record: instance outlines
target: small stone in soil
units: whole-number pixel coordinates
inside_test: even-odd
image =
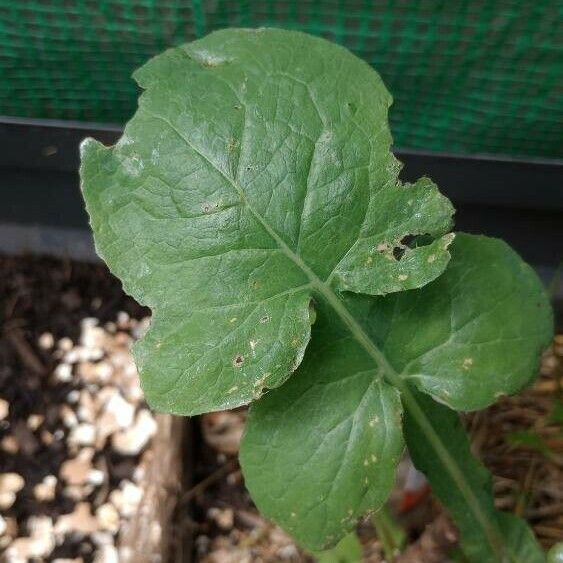
[[[1,440],[0,444],[0,448],[5,452],[11,454],[16,454],[19,450],[19,446],[17,441],[14,436],[8,435]]]
[[[70,434],[68,440],[69,445],[74,446],[90,446],[94,444],[96,436],[96,427],[89,423],[81,423],[72,429]]]
[[[12,541],[18,534],[18,527],[17,523],[16,518],[12,517],[0,517],[3,522],[2,526],[3,530],[0,534],[0,549],[5,549]]]
[[[55,533],[63,535],[70,532],[83,534],[85,535],[90,534],[99,530],[99,525],[97,520],[91,513],[90,504],[86,502],[79,502],[72,513],[60,516],[55,525]]]
[[[59,382],[64,383],[71,381],[73,377],[72,374],[72,368],[70,364],[65,363],[61,363],[56,367],[54,371],[54,375],[55,379]]]
[[[77,412],[79,418],[82,422],[91,423],[95,421],[98,409],[97,403],[92,394],[85,390],[80,393],[79,406]]]
[[[93,491],[93,487],[89,485],[69,485],[63,489],[63,495],[66,497],[75,501],[81,501]]]
[[[37,414],[33,414],[29,416],[27,420],[27,424],[30,429],[34,431],[38,429],[45,419],[46,418],[42,415]]]
[[[114,434],[112,438],[112,446],[114,450],[123,455],[138,455],[154,435],[157,429],[157,424],[152,414],[146,409],[142,409],[138,414],[133,426],[121,432]]]
[[[114,545],[114,536],[112,533],[104,531],[100,531],[94,533],[90,536],[93,543],[97,546],[110,545]]]
[[[104,471],[99,469],[92,469],[88,474],[87,480],[89,484],[95,486],[95,487],[99,486],[104,483],[105,479],[105,475],[106,475]]]
[[[99,523],[100,529],[116,534],[120,526],[120,518],[119,513],[113,504],[109,503],[105,503],[98,507],[96,511],[96,517]]]
[[[0,474],[0,493],[9,492],[18,493],[24,486],[25,482],[22,476],[17,473],[13,472],[6,473]]]
[[[63,404],[60,410],[60,415],[64,425],[68,428],[74,428],[78,423],[78,419],[75,412],[67,405]]]
[[[63,462],[60,472],[61,477],[70,485],[83,485],[88,479],[89,474],[92,469],[92,461],[94,454],[94,448],[82,448],[76,457]]]
[[[135,513],[143,495],[141,488],[129,481],[126,480],[121,483],[120,488],[112,491],[109,496],[109,500],[116,508],[121,515],[126,518],[130,517]]]
[[[71,350],[73,347],[73,343],[71,339],[67,337],[64,337],[59,340],[57,344],[59,349],[66,352]]]
[[[44,350],[49,350],[53,348],[54,344],[54,338],[52,334],[48,332],[41,334],[38,340],[39,347]]]
[[[54,438],[52,433],[46,430],[43,430],[40,435],[41,441],[44,445],[49,446],[54,442]]]
[[[20,537],[14,540],[6,550],[5,554],[7,561],[23,562],[37,558],[43,558],[49,555],[55,547],[55,536],[53,532],[53,523],[51,518],[46,516],[33,517],[27,519],[27,527],[30,533],[29,537]]]
[[[78,402],[80,398],[80,392],[77,390],[73,390],[68,393],[67,397],[67,401],[72,404],[74,404]]]
[[[125,400],[119,392],[117,392],[111,396],[105,406],[105,411],[113,415],[117,423],[120,428],[127,428],[133,424],[135,413],[135,406]]]
[[[108,544],[102,545],[96,554],[94,561],[94,563],[119,563],[120,561],[119,555],[117,549],[113,545]]]
[[[35,498],[40,502],[47,502],[52,501],[55,497],[55,493],[57,482],[57,478],[53,475],[46,475],[41,482],[36,485],[33,490]]]
[[[208,516],[215,521],[218,526],[224,530],[229,530],[233,528],[234,522],[234,511],[229,508],[222,509],[216,508],[210,508],[208,511]]]
[[[9,402],[4,399],[0,398],[0,420],[4,419],[8,416],[9,412]]]

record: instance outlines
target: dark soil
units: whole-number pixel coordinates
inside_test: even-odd
[[[0,256],[0,396],[11,404],[8,417],[0,422],[0,440],[11,434],[18,441],[19,451],[14,453],[0,452],[0,473],[15,472],[24,478],[25,486],[18,494],[16,503],[3,514],[14,517],[22,524],[32,515],[46,515],[54,517],[71,512],[76,502],[60,493],[60,480],[55,498],[52,502],[37,502],[32,489],[47,475],[58,475],[60,467],[69,455],[65,438],[68,431],[60,418],[60,408],[70,391],[77,388],[74,381],[54,384],[49,377],[56,362],[51,351],[42,350],[38,345],[39,336],[46,332],[53,334],[55,342],[65,336],[76,342],[79,336],[81,320],[86,317],[97,317],[102,322],[114,320],[118,311],[125,311],[135,318],[146,316],[150,312],[125,295],[118,280],[111,275],[105,267],[45,258],[15,257]],[[63,544],[56,547],[50,557],[71,558],[81,556],[87,562],[93,546],[81,539],[69,537]],[[108,459],[112,480],[131,473],[134,467],[131,459]],[[39,415],[45,418],[36,429],[29,428],[28,420],[29,415]],[[50,442],[43,439],[47,432],[56,438]]]
[[[55,342],[66,336],[76,342],[80,335],[80,321],[86,317],[97,317],[101,324],[114,321],[119,310],[137,319],[150,315],[149,311],[124,294],[120,283],[104,266],[41,258],[0,256],[0,397],[10,402],[9,416],[0,422],[0,441],[9,435],[15,436],[21,449],[16,453],[0,452],[0,473],[15,472],[24,477],[25,485],[13,506],[5,513],[23,524],[29,516],[45,514],[54,519],[73,510],[76,501],[62,495],[60,481],[53,502],[37,502],[32,489],[48,474],[58,475],[61,465],[69,456],[66,440],[68,430],[62,422],[59,411],[69,392],[77,388],[75,381],[53,384],[50,375],[57,362],[51,351],[43,350],[37,342],[44,332],[52,333]],[[509,399],[473,418],[471,424],[475,447],[496,475],[495,484],[499,505],[527,517],[545,546],[552,544],[563,530],[561,457],[563,453],[560,426],[551,419],[557,397],[561,398],[561,364],[563,341],[560,337],[558,349],[547,359],[549,364],[535,388],[514,399]],[[312,560],[296,547],[284,533],[260,516],[245,489],[236,458],[236,433],[244,421],[244,411],[240,411],[240,420],[232,416],[220,431],[225,433],[216,443],[204,432],[206,421],[202,416],[194,420],[187,464],[190,485],[180,500],[176,529],[179,535],[188,533],[194,536],[193,560],[208,563],[233,563],[241,561],[282,561],[303,562]],[[427,497],[415,511],[400,517],[400,523],[413,541],[439,513],[434,502]],[[71,535],[46,559],[82,557],[85,562],[91,561],[94,547],[89,540]],[[366,520],[359,529],[367,562],[381,562],[381,548],[370,523]],[[132,473],[136,460],[107,453],[111,483],[116,483]],[[507,435],[532,430],[551,448],[548,456],[528,446],[509,442]],[[45,418],[37,429],[30,429],[28,422],[29,415],[40,415]],[[41,438],[44,431],[60,438],[47,443]],[[233,431],[234,448],[229,435]]]

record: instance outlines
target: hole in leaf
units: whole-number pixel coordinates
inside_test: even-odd
[[[393,256],[396,260],[400,260],[404,254],[406,247],[404,246],[395,246],[392,252]]]
[[[394,247],[392,252],[393,256],[396,260],[400,260],[404,254],[407,248],[411,248],[411,244],[412,244],[416,237],[413,235],[408,234],[401,239]]]
[[[394,247],[392,251],[393,256],[396,260],[400,260],[403,256],[408,248],[412,249],[427,245],[433,242],[433,238],[429,234],[418,235],[414,235],[408,234],[401,239]]]

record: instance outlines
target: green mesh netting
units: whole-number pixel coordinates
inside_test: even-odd
[[[563,37],[561,0],[428,0],[408,1],[264,0],[240,2],[215,0],[0,0],[0,114],[6,115],[111,122],[123,122],[134,112],[138,91],[130,77],[132,70],[152,55],[164,49],[226,26],[276,26],[303,30],[341,42],[377,68],[396,99],[390,117],[397,147],[468,153],[497,153],[551,157],[563,155]]]

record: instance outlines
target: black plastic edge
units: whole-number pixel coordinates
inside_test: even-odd
[[[402,179],[412,181],[423,175],[431,177],[453,202],[457,210],[456,229],[503,238],[518,250],[523,257],[536,266],[554,269],[560,264],[563,245],[563,160],[521,160],[483,155],[471,156],[426,153],[418,151],[397,150],[396,155],[404,164]],[[88,229],[88,220],[79,190],[79,144],[85,137],[92,137],[106,144],[113,144],[121,135],[121,127],[114,125],[8,118],[0,118],[0,224],[43,226],[66,229]]]

